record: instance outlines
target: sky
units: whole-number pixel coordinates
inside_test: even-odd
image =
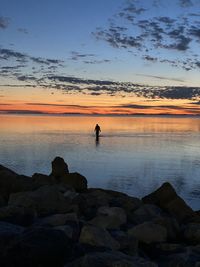
[[[0,113],[41,114],[49,113],[64,114],[176,114],[200,115],[200,0],[194,0],[87,0],[0,0],[1,7],[0,12]]]

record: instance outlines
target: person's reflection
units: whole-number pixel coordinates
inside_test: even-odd
[[[95,140],[96,147],[98,147],[100,143],[99,142],[99,138]]]

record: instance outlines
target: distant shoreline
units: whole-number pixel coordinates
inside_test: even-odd
[[[17,113],[19,112],[13,113],[1,113],[0,111],[0,116],[44,116],[63,117],[156,117],[175,118],[200,118],[200,114],[196,115],[180,114],[89,114],[71,113],[62,113],[58,114],[52,113]]]

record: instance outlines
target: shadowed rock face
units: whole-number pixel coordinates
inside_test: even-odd
[[[65,163],[64,159],[60,157],[56,157],[52,162],[52,171],[50,175],[50,177],[54,178],[55,179],[57,183],[61,183],[66,184],[72,187],[78,192],[79,192],[83,191],[87,189],[87,180],[85,177],[78,173],[69,173],[68,167],[67,163]]]
[[[52,162],[52,171],[50,175],[56,178],[57,182],[58,180],[59,182],[62,177],[63,176],[69,173],[68,167],[67,163],[65,163],[64,159],[60,157],[56,157]]]
[[[162,186],[152,193],[146,196],[142,199],[144,203],[148,203],[158,205],[161,209],[165,210],[175,217],[179,222],[189,219],[193,216],[195,216],[195,214],[193,210],[187,205],[183,199],[179,197],[174,189],[170,183],[164,183]]]

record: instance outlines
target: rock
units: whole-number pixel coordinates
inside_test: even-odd
[[[56,157],[52,162],[52,171],[50,175],[51,176],[55,177],[55,178],[58,182],[62,181],[60,179],[66,174],[70,173],[69,172],[67,163],[65,163],[64,159],[60,157]]]
[[[87,188],[87,179],[82,175],[76,172],[74,173],[70,173],[65,175],[61,177],[60,182],[65,184],[73,188],[78,192],[84,192]]]
[[[10,256],[11,266],[18,266],[23,267],[27,266],[31,267],[42,266],[46,267],[49,266],[55,266],[62,267],[66,261],[70,259],[72,251],[72,247],[73,245],[70,239],[68,239],[66,235],[64,235],[62,231],[49,228],[32,228],[24,232],[21,237],[12,248],[10,251]]]
[[[72,200],[78,196],[78,192],[77,194],[76,192],[72,190],[69,190],[65,192],[64,195],[65,198],[68,198]]]
[[[132,236],[128,235],[126,232],[119,230],[114,230],[110,231],[110,233],[115,240],[120,244],[120,251],[122,251],[126,254],[133,256],[139,255],[138,254],[138,240]]]
[[[10,194],[13,193],[25,191],[30,190],[32,190],[33,187],[32,180],[30,177],[25,176],[16,174],[16,173],[1,165],[0,166],[0,194],[2,199],[3,197],[4,202],[7,202]]]
[[[6,206],[7,204],[7,202],[5,198],[1,195],[0,196],[0,208]]]
[[[184,236],[185,240],[191,244],[200,244],[200,224],[191,223],[187,225],[186,226],[184,232]]]
[[[37,212],[38,216],[46,216],[51,214],[60,213],[65,213],[70,211],[71,207],[71,203],[67,200],[65,198],[63,195],[56,186],[43,186],[38,189],[34,191],[23,192],[12,194],[10,196],[9,201],[9,205],[17,206],[21,207],[32,208]]]
[[[153,220],[153,222],[162,226],[166,228],[167,232],[167,239],[170,241],[176,241],[180,239],[180,233],[181,231],[180,226],[175,218],[171,217],[161,217]]]
[[[164,183],[162,186],[152,193],[142,199],[144,203],[154,204],[159,206],[161,209],[166,210],[170,214],[176,218],[179,222],[182,222],[186,220],[191,218],[191,216],[195,216],[195,212],[186,204],[184,200],[179,197],[174,189],[170,183]]]
[[[32,175],[33,185],[34,183],[34,188],[36,189],[42,186],[47,185],[52,185],[56,183],[56,181],[54,177],[52,176],[50,176],[38,173],[36,173]]]
[[[36,217],[36,215],[33,209],[24,207],[19,207],[11,205],[10,205],[0,208],[0,220],[19,225],[23,226],[27,226],[31,225]]]
[[[120,247],[118,242],[112,238],[112,237],[109,233],[109,232],[102,228],[94,226],[86,225],[88,226],[83,226],[82,230],[81,230],[79,242],[83,244],[86,244],[95,247],[103,247],[108,248],[112,250],[118,250]]]
[[[66,236],[70,239],[73,239],[74,233],[74,232],[73,228],[69,225],[59,225],[61,226],[57,226],[53,228],[57,230],[63,231]]]
[[[69,222],[76,222],[77,225],[78,223],[78,219],[76,214],[74,213],[67,213],[63,214],[54,214],[50,216],[45,217],[40,219],[38,219],[37,223],[40,225],[55,226],[59,226],[67,224]]]
[[[80,215],[81,216],[85,217],[86,220],[90,220],[96,216],[96,212],[99,207],[106,205],[110,204],[109,203],[108,198],[110,197],[100,190],[91,191],[90,188],[87,192],[79,194],[78,196],[73,199],[73,203],[78,206],[79,211]]]
[[[184,251],[184,249],[183,245],[175,243],[161,243],[157,244],[155,248],[157,251],[158,255],[165,255],[163,254],[168,255],[174,253],[179,253]]]
[[[199,247],[185,247],[187,248],[183,248],[183,251],[178,253],[172,253],[168,255],[161,255],[157,260],[160,267],[199,267],[200,265],[200,251]]]
[[[126,212],[128,214],[132,212],[138,208],[142,205],[142,201],[139,198],[131,197],[124,193],[118,192],[113,190],[97,189],[89,189],[88,191],[91,192],[91,190],[92,190],[93,194],[97,195],[99,194],[100,199],[106,200],[106,203],[101,205],[102,206],[106,206],[119,207],[123,208]],[[102,197],[101,195],[102,193]]]
[[[128,230],[128,234],[138,239],[140,243],[141,242],[147,244],[149,244],[159,242],[165,242],[167,238],[167,232],[166,228],[160,225],[156,224],[152,222],[145,222],[145,223],[137,225],[134,227]]]
[[[66,264],[65,267],[94,267],[92,266],[99,267],[157,267],[157,264],[147,260],[140,257],[132,257],[124,254],[120,252],[99,252],[88,254],[81,258],[71,263]]]
[[[0,261],[2,267],[3,265],[1,259],[4,258],[6,259],[9,248],[12,247],[12,246],[18,237],[23,233],[24,229],[25,228],[16,225],[5,222],[0,222]]]
[[[152,204],[145,204],[141,206],[133,212],[129,214],[129,218],[130,222],[134,223],[135,224],[140,224],[144,222],[154,220],[152,219],[158,218],[163,215],[163,213],[161,209],[157,206]]]
[[[118,229],[119,227],[127,222],[127,219],[125,211],[121,208],[117,207],[109,207],[103,206],[105,207],[100,207],[97,212],[97,216],[90,221],[91,224],[108,229]]]

